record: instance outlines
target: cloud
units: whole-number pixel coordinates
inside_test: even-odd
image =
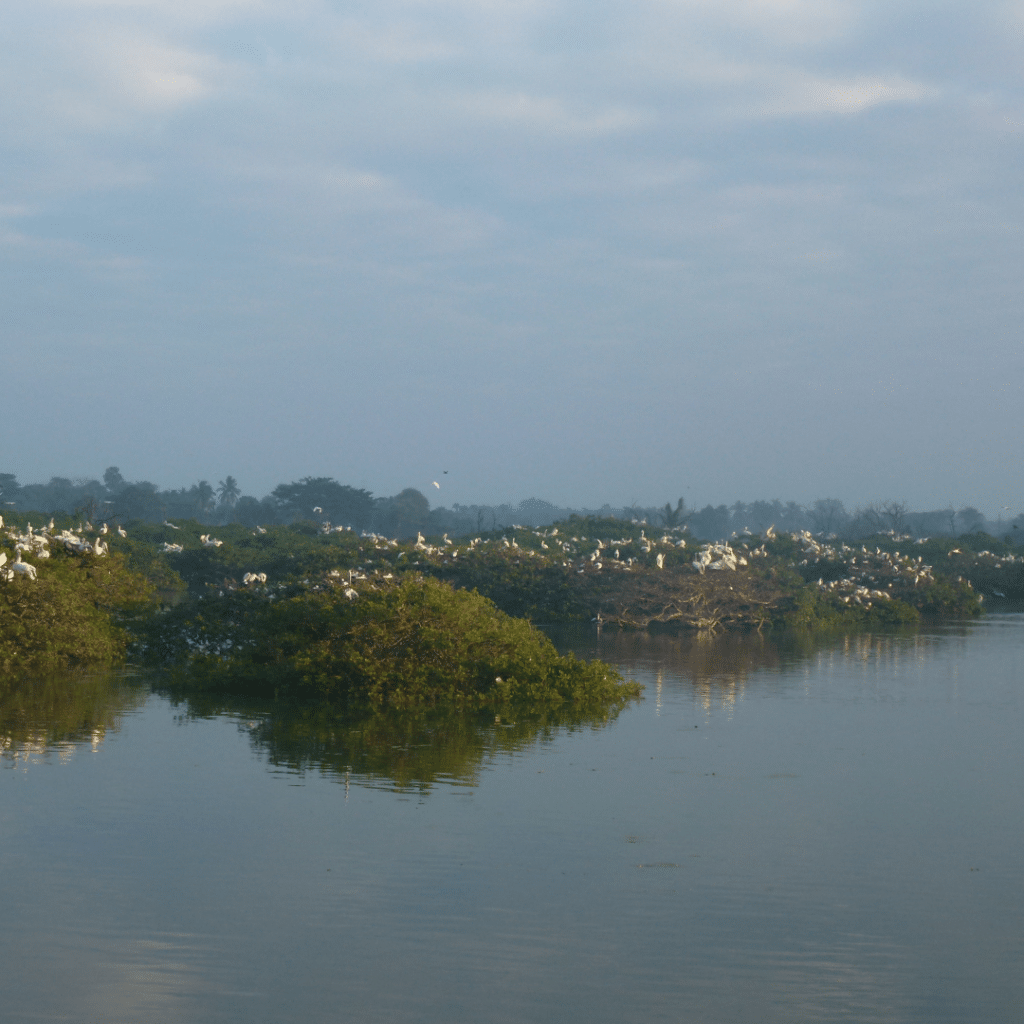
[[[861,113],[875,107],[890,104],[912,104],[936,97],[940,94],[938,89],[899,77],[857,76],[843,79],[822,77],[808,74],[786,72],[781,74],[773,89],[769,87],[770,97],[753,108],[768,116],[832,115],[842,116]]]
[[[573,108],[567,101],[555,96],[539,96],[521,92],[485,92],[456,95],[450,102],[452,107],[464,111],[474,118],[506,128],[518,128],[559,137],[592,137],[612,134],[637,128],[650,122],[651,114],[623,105],[612,105],[595,109]]]
[[[212,91],[214,81],[224,75],[225,66],[212,56],[142,35],[125,32],[114,34],[105,33],[83,40],[83,63],[96,86],[95,102],[108,108],[127,109],[143,112],[170,110],[203,98]]]
[[[807,47],[837,40],[855,26],[866,4],[853,2],[840,3],[835,0],[659,0],[650,5],[661,21],[667,14],[686,20],[693,29],[716,35],[740,36],[756,34],[764,41],[777,45]]]
[[[560,422],[600,415],[612,402],[649,411],[651,427],[674,416],[672,401],[725,358],[742,367],[770,352],[780,367],[813,353],[856,376],[864,360],[935,351],[933,366],[953,366],[952,347],[973,336],[991,351],[1016,352],[1022,206],[1014,175],[1024,120],[1004,26],[994,29],[989,5],[931,16],[859,0],[526,0],[64,0],[5,9],[7,50],[0,64],[0,195],[3,259],[20,284],[9,289],[27,340],[50,333],[57,359],[64,339],[110,337],[130,351],[200,349],[221,357],[226,381],[248,346],[260,346],[251,383],[288,405],[300,390],[276,355],[286,337],[305,376],[333,385],[322,369],[329,356],[347,389],[375,394],[384,364],[400,410],[416,395],[413,368],[427,361],[450,390],[489,412],[491,385],[529,393],[541,364],[568,398],[533,403],[538,425],[558,437]],[[372,482],[373,467],[389,457],[354,418],[351,449],[366,448],[366,482],[374,489],[400,490],[402,480]],[[573,395],[581,366],[608,387],[607,403]],[[747,417],[770,423],[782,376]],[[623,448],[642,447],[650,434],[625,425]],[[231,421],[221,419],[217,436],[243,450]],[[411,429],[430,446],[432,411]],[[194,400],[168,383],[168,408]],[[581,432],[579,462],[600,458]],[[153,368],[139,355],[137,378],[145,388]],[[397,436],[411,426],[388,405]],[[522,486],[543,493],[557,474]],[[290,473],[285,452],[267,474]],[[964,416],[986,410],[967,395]],[[627,455],[609,470],[632,473]],[[651,400],[652,376],[664,386]]]

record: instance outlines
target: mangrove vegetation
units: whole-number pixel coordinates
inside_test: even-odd
[[[984,534],[914,539],[890,529],[855,543],[804,530],[747,532],[713,543],[693,537],[680,504],[666,506],[661,525],[609,516],[574,516],[546,527],[517,526],[460,536],[418,534],[408,539],[335,525],[316,512],[285,525],[228,523],[214,529],[196,518],[104,524],[57,512],[40,528],[27,513],[10,513],[0,531],[0,669],[16,673],[134,663],[159,669],[177,687],[323,702],[353,710],[458,708],[497,713],[512,706],[612,707],[638,692],[607,666],[560,656],[537,625],[575,622],[625,630],[688,631],[861,629],[914,624],[923,616],[978,615],[984,599],[1024,598],[1024,553],[1019,545]]]

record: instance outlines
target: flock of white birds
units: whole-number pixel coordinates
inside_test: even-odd
[[[687,539],[667,533],[659,538],[648,538],[642,528],[639,537],[596,541],[560,533],[557,526],[546,530],[512,526],[510,536],[486,539],[478,536],[461,546],[444,534],[440,545],[429,544],[420,532],[409,554],[455,560],[461,554],[493,547],[518,550],[522,555],[555,558],[579,573],[598,572],[608,568],[626,572],[650,563],[628,553],[639,549],[639,555],[654,555],[656,568],[664,569],[666,550],[686,549]],[[807,530],[788,535],[802,547],[802,567],[814,562],[844,562],[848,571],[840,579],[818,580],[818,588],[843,603],[870,607],[873,601],[890,600],[892,586],[898,582],[915,586],[934,581],[932,567],[923,563],[923,558],[844,544],[830,544],[817,539]],[[38,568],[21,557],[26,552],[36,560],[50,558],[50,544],[61,544],[69,551],[100,558],[108,554],[106,522],[96,529],[86,521],[76,529],[56,531],[52,518],[47,526],[35,531],[30,523],[23,533],[10,527],[5,536],[14,543],[15,558],[12,562],[0,551],[0,580],[8,581],[18,577],[35,581]],[[707,571],[734,571],[770,554],[763,543],[755,548],[735,534],[732,541],[704,543],[696,550],[691,565],[702,575]],[[365,532],[360,536],[378,551],[399,549],[402,544],[396,539]],[[966,554],[972,559],[989,560],[998,568],[1021,560],[1012,555],[1000,556],[987,551]],[[369,578],[357,569],[345,582],[345,595],[354,600],[358,595],[353,583]],[[267,585],[267,574],[246,572],[241,580],[245,586]],[[217,549],[225,543],[209,534],[199,536],[202,547]],[[184,543],[164,542],[160,551],[178,555],[186,550]],[[531,535],[539,544],[539,551],[519,544],[515,536]],[[321,534],[352,532],[352,527],[321,525]],[[767,541],[776,540],[774,526],[764,531]],[[181,527],[166,520],[162,525],[178,531]],[[128,537],[120,525],[115,530],[120,537]],[[267,533],[265,528],[257,526],[254,535]],[[956,547],[949,552],[950,557],[962,554]],[[398,560],[407,557],[407,551],[399,551]],[[391,579],[390,572],[380,578]]]
[[[7,528],[6,537],[14,543],[15,559],[9,563],[7,553],[0,551],[0,581],[6,582],[18,577],[30,580],[37,580],[37,567],[25,561],[22,556],[26,551],[35,559],[48,559],[51,554],[49,544],[62,544],[66,550],[81,554],[102,557],[108,554],[109,548],[103,538],[110,532],[106,522],[97,529],[90,523],[81,523],[76,530],[65,529],[57,532],[52,517],[48,525],[36,531],[29,522],[23,534],[14,528]],[[122,537],[127,537],[127,532],[119,525],[115,531]],[[91,541],[84,535],[92,533],[97,534]],[[3,519],[0,515],[0,529],[4,527]]]

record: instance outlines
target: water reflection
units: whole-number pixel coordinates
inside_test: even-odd
[[[345,783],[399,791],[429,791],[438,784],[473,787],[495,759],[516,757],[567,732],[601,729],[617,716],[617,710],[587,714],[571,708],[505,722],[488,713],[393,713],[352,717],[327,707],[299,707],[237,697],[183,695],[161,690],[186,720],[225,717],[234,718],[254,749],[272,765],[292,773],[317,772]],[[669,691],[688,686],[698,708],[730,713],[751,686],[792,689],[810,676],[822,679],[860,666],[892,676],[935,657],[936,649],[966,644],[971,627],[952,624],[939,630],[852,634],[847,636],[775,635],[663,636],[576,628],[552,628],[547,631],[560,649],[608,661],[647,684],[646,695],[659,716]],[[150,691],[145,681],[112,673],[0,682],[0,757],[16,768],[54,756],[64,762],[87,742],[95,752],[125,713],[140,706]]]
[[[647,684],[647,698],[653,698],[659,714],[668,688],[688,685],[698,705],[706,711],[717,709],[728,713],[740,701],[755,678],[759,689],[797,686],[809,676],[824,677],[858,666],[897,675],[911,665],[918,666],[942,649],[947,655],[966,644],[973,624],[950,622],[938,627],[910,627],[878,633],[867,632],[839,635],[832,633],[747,634],[725,633],[713,636],[705,634],[656,635],[578,627],[545,627],[546,631],[561,652],[573,651],[586,658],[600,658],[616,665],[624,674],[633,675]]]
[[[123,715],[142,706],[149,689],[121,674],[102,673],[85,675],[58,675],[0,680],[0,758],[7,767],[26,769],[31,764],[56,756],[60,763],[65,763],[87,743],[93,752],[99,749],[108,734],[118,730]]]
[[[220,716],[233,716],[248,734],[251,745],[276,767],[300,774],[312,770],[346,783],[398,791],[428,792],[438,783],[460,786],[478,786],[481,772],[497,758],[517,756],[529,748],[551,743],[566,732],[601,729],[619,715],[617,709],[588,714],[571,708],[508,721],[491,713],[436,711],[425,713],[396,712],[350,716],[326,706],[292,706],[259,701],[170,695],[172,702],[183,710],[184,720]]]
[[[386,1021],[562,1021],[566,1016],[626,1024],[684,1018],[710,1022],[922,1021],[1013,1020],[1020,1018],[1022,792],[1021,703],[1024,621],[1020,617],[898,634],[865,634],[790,643],[754,636],[707,640],[585,634],[578,653],[609,657],[647,684],[646,701],[606,729],[606,719],[565,716],[508,722],[481,715],[360,719],[245,701],[188,700],[116,679],[45,680],[0,688],[0,737],[57,761],[66,743],[81,751],[98,736],[98,756],[79,756],[69,768],[4,775],[5,879],[5,1020],[139,1021]],[[116,745],[102,741],[145,695],[146,711],[125,721]],[[735,715],[690,715],[691,703],[736,707]],[[301,789],[280,784],[289,772],[309,773]],[[406,798],[434,788],[434,800]]]

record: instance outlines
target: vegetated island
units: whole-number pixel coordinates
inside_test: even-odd
[[[639,692],[608,666],[561,657],[533,623],[595,622],[608,628],[672,630],[871,628],[917,621],[923,615],[975,616],[985,592],[1011,597],[1024,595],[1024,559],[1021,550],[983,534],[915,542],[890,532],[852,545],[803,533],[736,536],[727,543],[701,543],[682,529],[593,517],[574,517],[546,528],[511,528],[466,538],[433,537],[402,541],[309,521],[269,527],[222,526],[213,537],[198,522],[136,523],[104,532],[68,517],[39,529],[19,513],[0,533],[0,665],[8,670],[58,668],[131,659],[162,668],[179,683],[206,690],[222,688],[338,703],[347,707],[410,708],[446,705],[465,708],[622,702]]]

